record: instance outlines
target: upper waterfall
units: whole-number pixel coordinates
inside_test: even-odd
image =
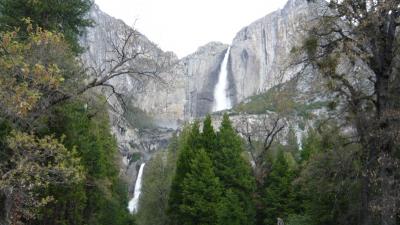
[[[220,70],[218,81],[214,91],[214,102],[213,111],[219,111],[231,108],[231,101],[229,97],[227,92],[229,84],[228,81],[228,67],[227,69],[230,52],[230,48],[232,47],[229,47],[225,54],[223,61],[221,65]]]
[[[146,163],[142,163],[140,167],[136,181],[133,198],[131,199],[129,203],[128,208],[131,213],[136,213],[138,209],[139,198],[141,193],[141,188],[143,171],[145,164]]]

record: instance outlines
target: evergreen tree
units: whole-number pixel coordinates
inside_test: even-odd
[[[240,224],[254,224],[254,216],[255,212],[253,203],[252,195],[255,185],[254,179],[251,175],[250,165],[244,159],[241,139],[236,133],[232,126],[228,116],[225,115],[219,132],[215,135],[210,115],[205,119],[202,133],[199,132],[198,122],[183,131],[180,138],[179,151],[179,157],[177,163],[176,173],[172,184],[169,202],[169,218],[171,224],[219,224],[223,225]],[[214,196],[211,201],[209,196]]]
[[[303,215],[299,218],[308,220],[308,225],[331,225],[360,224],[360,219],[358,210],[361,203],[360,195],[361,191],[361,160],[360,147],[356,144],[347,144],[348,142],[340,132],[337,127],[331,126],[319,128],[320,132],[310,131],[305,139],[304,146],[304,150],[309,152],[304,159],[302,166],[302,170],[299,176],[298,181],[303,200],[302,207],[304,210]]]
[[[248,202],[243,202],[242,200],[242,196],[234,190],[230,189],[224,189],[224,196],[221,201],[219,211],[218,210],[220,224],[227,225],[233,225],[252,224],[252,221],[249,221],[247,213],[249,213],[242,209],[244,209],[248,206]],[[247,196],[248,199],[250,199],[250,196]]]
[[[64,1],[52,0],[42,0],[38,1],[26,0],[2,0],[0,3],[0,29],[3,31],[13,31],[16,27],[23,28],[26,26],[23,20],[25,18],[29,18],[35,28],[37,26],[50,31],[62,33],[74,52],[78,52],[81,51],[78,42],[78,36],[84,32],[85,27],[90,26],[92,22],[89,19],[85,18],[92,4],[92,0],[68,0]],[[28,33],[23,33],[21,37],[27,37]]]
[[[222,121],[220,129],[217,136],[217,144],[218,150],[212,154],[212,158],[214,162],[215,172],[222,182],[226,188],[235,188],[248,191],[253,191],[254,181],[251,175],[250,165],[244,159],[242,155],[244,153],[242,145],[242,140],[235,131],[231,123],[227,114],[225,114]]]
[[[286,219],[289,214],[293,213],[293,209],[290,207],[291,201],[294,201],[293,196],[291,184],[293,182],[294,176],[293,172],[291,171],[287,162],[284,155],[284,151],[279,151],[276,159],[273,163],[271,172],[270,173],[266,180],[266,187],[264,197],[264,201],[266,206],[265,213],[266,217],[265,222],[266,225],[275,225],[277,222],[277,218]]]
[[[200,126],[199,121],[196,121],[192,124],[191,129],[191,130],[188,136],[187,143],[188,147],[194,150],[194,149],[198,149],[202,148],[202,140],[200,130]]]
[[[90,0],[70,0],[66,1],[46,0],[1,0],[0,5],[0,36],[2,47],[0,54],[0,106],[0,174],[3,178],[0,182],[0,223],[53,225],[76,224],[133,224],[133,218],[127,210],[127,187],[119,178],[115,159],[117,151],[116,141],[110,133],[108,113],[102,106],[98,112],[91,112],[84,107],[84,103],[105,101],[91,96],[74,96],[83,78],[76,55],[79,51],[78,37],[90,21],[85,18],[92,3]],[[12,180],[12,186],[6,182]]]
[[[306,137],[303,137],[302,144],[302,150],[300,156],[300,160],[303,161],[308,161],[312,155],[318,153],[322,148],[321,144],[322,146],[321,136],[313,129],[309,129]]]
[[[190,173],[190,164],[194,157],[194,154],[196,147],[201,147],[199,126],[197,122],[196,122],[190,126],[186,126],[180,134],[177,152],[178,152],[178,159],[176,163],[176,169],[174,177],[172,181],[170,194],[169,195],[168,209],[169,219],[171,224],[177,224],[177,213],[182,202],[182,189],[183,181],[187,174]]]
[[[185,177],[182,184],[182,203],[179,207],[177,212],[176,223],[178,224],[193,225],[207,225],[218,224],[218,212],[222,191],[222,187],[218,179],[213,172],[212,163],[204,149],[196,151],[195,155],[190,164],[190,172]]]
[[[233,202],[229,203],[236,206],[243,212],[242,217],[237,219],[235,223],[248,224],[254,224],[255,208],[252,199],[252,194],[255,190],[255,181],[251,174],[251,169],[249,163],[246,162],[242,154],[244,153],[242,145],[242,141],[232,126],[232,125],[227,114],[224,114],[222,124],[221,122],[220,130],[217,135],[217,150],[213,152],[212,156],[215,173],[220,180],[225,190],[230,190],[229,196],[225,193],[226,201],[238,200],[238,202]],[[236,198],[232,196],[236,194]],[[231,217],[232,221],[235,217]],[[222,223],[226,225],[230,223]]]
[[[109,121],[107,112],[104,108],[97,112],[95,116],[90,117],[91,112],[87,110],[82,101],[75,101],[66,104],[62,104],[53,111],[48,121],[49,132],[64,137],[64,145],[72,149],[76,149],[77,154],[81,160],[81,164],[84,168],[86,179],[81,183],[72,186],[66,185],[54,185],[46,191],[57,200],[52,202],[41,210],[41,217],[33,224],[39,224],[44,225],[49,224],[117,224],[133,224],[133,219],[126,207],[128,199],[127,185],[120,180],[115,162],[117,151],[117,144],[115,139],[110,133]],[[95,102],[101,102],[97,98]]]
[[[203,123],[203,131],[201,136],[202,138],[202,146],[211,157],[213,153],[216,149],[216,134],[212,125],[212,120],[210,115],[208,115],[205,119]]]
[[[163,151],[156,153],[148,163],[146,163],[146,170],[144,170],[143,178],[142,193],[139,200],[139,210],[137,214],[137,220],[140,225],[165,225],[167,222],[167,216],[166,211],[168,204],[168,196],[171,186],[171,182],[175,165],[174,153],[170,151]],[[170,150],[177,143],[173,139],[170,145]]]

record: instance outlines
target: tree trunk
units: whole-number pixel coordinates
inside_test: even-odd
[[[373,169],[373,164],[376,160],[376,149],[372,140],[373,135],[370,135],[371,123],[367,122],[367,119],[363,113],[361,109],[362,107],[356,102],[350,102],[352,112],[355,116],[354,124],[358,134],[363,151],[362,152],[362,162],[361,193],[361,206],[359,212],[359,220],[361,225],[372,225],[373,215],[371,211],[371,207],[372,185],[371,177]]]
[[[396,225],[396,212],[397,214],[396,197],[395,173],[396,167],[395,146],[395,142],[392,137],[393,133],[391,132],[395,132],[392,121],[387,117],[386,108],[383,112],[383,116],[381,116],[380,128],[381,130],[379,134],[378,140],[379,154],[378,164],[379,168],[379,178],[378,180],[380,188],[379,189],[381,221],[381,225]]]
[[[364,176],[362,179],[362,190],[360,216],[360,220],[362,225],[371,225],[371,218],[369,210],[370,197],[369,196],[370,191],[369,184],[370,183],[369,180],[368,175],[364,175]]]
[[[396,225],[396,211],[398,210],[396,204],[395,185],[395,180],[393,170],[393,163],[391,157],[387,154],[383,153],[380,158],[381,164],[380,174],[381,180],[381,190],[382,194],[381,205],[382,209],[381,210],[381,225]]]

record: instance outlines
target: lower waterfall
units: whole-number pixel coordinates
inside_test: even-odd
[[[214,91],[214,102],[213,111],[219,111],[231,108],[231,102],[227,92],[229,84],[228,81],[228,61],[230,53],[230,46],[225,54],[223,61],[221,65],[220,70],[218,81]]]
[[[143,171],[145,164],[146,163],[142,163],[139,170],[135,185],[134,194],[133,198],[132,198],[129,202],[128,208],[131,213],[136,213],[138,209],[139,203],[139,198],[141,193],[142,179]]]

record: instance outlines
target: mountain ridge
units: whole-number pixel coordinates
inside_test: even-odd
[[[119,93],[123,94],[131,105],[147,113],[158,127],[149,131],[139,129],[132,126],[123,115],[123,110],[119,101],[114,97],[109,98],[112,132],[116,137],[119,144],[121,156],[125,163],[121,163],[121,173],[126,175],[131,191],[138,167],[142,161],[146,160],[152,153],[163,147],[176,128],[187,122],[211,113],[214,100],[214,89],[217,82],[221,64],[229,45],[231,49],[228,62],[228,73],[229,87],[227,91],[234,105],[250,97],[267,91],[272,87],[290,80],[298,72],[296,68],[280,73],[289,56],[291,48],[298,44],[303,37],[302,32],[297,32],[301,22],[311,17],[313,8],[309,6],[305,0],[289,0],[284,8],[271,13],[259,19],[240,30],[236,35],[231,44],[224,44],[220,42],[211,42],[199,47],[197,51],[180,59],[172,52],[164,52],[144,35],[140,33],[139,39],[128,46],[133,49],[138,48],[146,49],[149,57],[154,59],[160,55],[168,55],[174,63],[172,68],[160,74],[166,85],[151,79],[120,77],[113,79],[111,83]],[[107,15],[96,6],[90,11],[90,16],[96,23],[82,40],[83,45],[89,50],[82,56],[86,63],[93,61],[98,65],[113,57],[110,44],[117,43],[126,30],[133,29],[122,21]],[[140,159],[136,161],[126,159],[133,159],[135,154],[140,154]]]

